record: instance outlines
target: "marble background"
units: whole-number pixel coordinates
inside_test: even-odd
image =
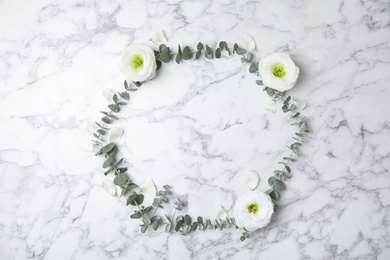
[[[193,1],[167,0],[95,1],[1,0],[0,8],[0,259],[308,259],[390,259],[390,87],[390,5],[387,0],[377,1],[247,1],[243,0]],[[239,41],[244,33],[252,35],[258,45],[255,59],[276,51],[289,53],[301,70],[299,82],[291,93],[308,102],[305,111],[311,132],[300,158],[292,167],[294,176],[282,196],[272,223],[243,242],[239,242],[240,232],[232,229],[221,232],[209,231],[186,236],[156,232],[139,235],[138,222],[128,219],[133,209],[124,206],[123,199],[110,197],[102,189],[102,181],[107,178],[102,173],[101,158],[95,157],[91,144],[94,122],[100,119],[99,111],[105,109],[107,103],[102,94],[103,89],[122,90],[123,78],[116,65],[123,49],[132,42],[146,43],[151,34],[163,28],[173,48],[179,44],[194,46],[200,41],[213,46],[222,39],[231,44]],[[120,146],[129,166],[131,177],[140,182],[153,179],[158,186],[169,183],[177,195],[186,195],[189,203],[188,212],[215,219],[221,204],[230,210],[236,198],[246,191],[239,174],[240,169],[255,170],[261,177],[260,190],[267,189],[267,180],[282,156],[294,130],[280,109],[274,114],[262,110],[266,94],[255,83],[256,78],[236,56],[219,60],[186,61],[179,66],[173,63],[163,66],[155,81],[149,82],[132,95],[130,104],[120,114],[122,120],[116,124],[126,130]]]

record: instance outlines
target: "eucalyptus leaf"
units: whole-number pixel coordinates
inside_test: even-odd
[[[99,130],[96,130],[99,134],[104,135],[106,134],[106,131],[102,129],[97,129]]]
[[[258,73],[258,67],[259,63],[258,62],[255,62],[251,63],[251,64],[249,68],[249,72],[252,73]]]
[[[147,229],[148,229],[149,225],[144,224],[142,225],[141,226],[141,232],[142,234],[146,233]]]
[[[184,217],[184,223],[187,225],[191,225],[192,221],[192,219],[187,213]]]
[[[132,219],[140,219],[142,216],[143,215],[139,212],[137,212],[133,214],[129,217]]]
[[[278,192],[274,190],[270,192],[269,195],[272,199],[272,200],[277,201],[280,199],[280,195],[279,192]]]
[[[108,105],[109,109],[114,112],[117,113],[120,111],[120,108],[118,104],[112,104]]]
[[[212,59],[213,57],[213,51],[207,44],[206,46],[205,57],[208,59]]]
[[[106,168],[107,168],[112,165],[114,161],[114,157],[113,156],[109,156],[104,162],[102,167],[105,169]]]
[[[116,144],[112,142],[109,143],[103,147],[101,148],[101,152],[105,154],[109,152],[116,147]]]
[[[217,48],[215,52],[215,56],[218,60],[221,56],[221,49],[219,48]]]
[[[201,51],[197,51],[195,57],[196,60],[199,59],[202,53]]]
[[[200,41],[197,45],[197,49],[198,51],[202,51],[204,46]]]
[[[191,59],[192,55],[190,48],[187,46],[185,46],[182,53],[182,57],[184,60],[188,60]]]
[[[101,119],[104,123],[109,124],[111,123],[111,119],[107,116],[106,116]]]
[[[178,232],[184,223],[184,220],[180,220],[176,222],[175,231]]]
[[[125,184],[126,184],[129,179],[129,177],[124,173],[117,175],[114,180],[114,184],[120,186],[124,185]]]

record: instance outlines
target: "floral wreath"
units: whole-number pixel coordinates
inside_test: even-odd
[[[302,110],[306,105],[297,98],[290,96],[284,97],[284,92],[295,86],[300,71],[288,54],[274,53],[263,58],[258,62],[252,61],[253,53],[257,48],[252,37],[246,34],[241,38],[245,48],[240,47],[235,43],[231,49],[226,42],[221,41],[215,50],[199,41],[194,52],[188,45],[182,49],[178,44],[178,51],[174,53],[163,43],[167,42],[166,37],[163,31],[159,31],[148,40],[159,46],[156,51],[144,44],[133,43],[125,49],[119,63],[119,69],[126,78],[124,82],[124,91],[116,93],[108,88],[103,93],[109,102],[108,112],[102,111],[103,116],[100,122],[96,122],[97,129],[94,135],[93,145],[98,149],[96,154],[104,157],[103,167],[105,176],[110,173],[115,174],[114,181],[104,180],[103,187],[106,192],[113,196],[117,194],[117,185],[121,190],[120,196],[127,196],[126,206],[131,205],[136,209],[130,216],[131,219],[141,219],[140,232],[145,233],[150,226],[154,231],[164,226],[166,232],[174,231],[183,235],[199,230],[216,229],[222,230],[229,227],[234,227],[242,229],[241,242],[249,237],[249,232],[262,228],[269,224],[274,210],[274,202],[280,200],[280,192],[286,188],[285,181],[292,177],[290,163],[294,162],[298,156],[298,150],[309,130],[306,121],[297,110]],[[107,126],[119,119],[116,115],[130,98],[130,93],[136,90],[144,83],[155,78],[157,70],[161,67],[162,63],[167,63],[174,59],[178,65],[184,60],[199,59],[203,56],[207,59],[220,58],[225,51],[228,56],[237,55],[241,57],[241,62],[249,64],[249,72],[256,74],[259,78],[255,84],[262,86],[268,95],[264,108],[275,113],[277,100],[281,102],[283,112],[290,113],[290,117],[298,128],[294,135],[292,143],[287,146],[290,151],[289,156],[283,157],[280,163],[282,168],[274,171],[274,175],[268,178],[268,183],[271,188],[264,192],[255,190],[259,181],[259,176],[254,171],[241,170],[243,180],[249,190],[237,199],[233,208],[234,217],[230,217],[227,211],[222,207],[226,213],[213,221],[199,216],[195,218],[187,214],[176,216],[177,212],[182,210],[187,206],[187,202],[174,196],[171,186],[165,185],[158,192],[152,179],[141,186],[133,182],[127,173],[128,169],[124,164],[124,158],[117,159],[118,148],[117,144],[123,134],[123,129]],[[165,204],[170,205],[175,209],[173,214],[158,215],[157,213]],[[144,193],[154,196],[152,205],[144,205]]]

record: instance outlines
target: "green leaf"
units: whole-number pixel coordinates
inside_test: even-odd
[[[233,49],[234,52],[236,52],[239,48],[237,43],[235,43]]]
[[[162,45],[159,45],[159,49],[160,53],[165,49],[168,47],[164,44],[160,44]]]
[[[103,147],[101,149],[101,153],[104,153],[105,154],[109,152],[114,149],[115,146],[116,148],[116,144],[112,142],[110,143],[109,143]]]
[[[117,120],[120,119],[114,115],[111,114],[107,116],[111,118]]]
[[[156,71],[160,69],[162,65],[162,62],[160,60],[156,60]]]
[[[129,89],[129,87],[127,81],[125,79],[124,83],[124,87],[125,89]]]
[[[111,123],[111,119],[107,116],[106,116],[101,119],[104,123],[109,124]]]
[[[184,48],[182,53],[182,57],[184,60],[188,60],[191,59],[192,55],[190,48],[187,46],[185,47]]]
[[[118,101],[118,97],[115,93],[113,96],[113,100],[116,104]]]
[[[142,216],[143,215],[139,212],[137,212],[133,214],[129,217],[132,219],[140,219]]]
[[[193,222],[192,225],[191,231],[193,232],[197,230],[198,226],[198,223],[197,222]]]
[[[268,181],[269,185],[275,190],[279,192],[280,191],[284,190],[286,187],[284,182],[273,176],[268,179]]]
[[[171,224],[167,224],[165,228],[165,232],[168,232],[166,233],[171,232],[172,226]]]
[[[146,207],[143,211],[145,213],[146,213],[153,209],[153,207],[151,206]]]
[[[112,170],[113,172],[113,168],[112,168],[108,169],[108,170],[104,172],[104,175],[108,175]]]
[[[156,231],[161,223],[161,218],[158,216],[153,216],[151,219],[151,223],[152,223],[151,225],[153,229],[154,230]]]
[[[229,50],[227,43],[225,41],[221,41],[219,44],[219,48],[222,50],[230,51]]]
[[[129,100],[130,99],[130,95],[126,92],[123,92],[119,93],[120,97],[126,100]]]
[[[181,47],[178,43],[178,54],[181,55],[182,55],[182,52]]]
[[[236,51],[236,52],[238,55],[242,55],[246,53],[246,50],[242,48],[238,48]]]
[[[104,162],[102,167],[105,169],[106,168],[107,168],[113,164],[114,160],[114,156],[109,156]]]
[[[263,84],[262,80],[256,80],[256,84],[259,85],[263,85]]]
[[[259,63],[258,62],[255,62],[251,63],[251,64],[249,68],[249,72],[252,73],[257,73],[258,71],[258,67]]]
[[[295,114],[291,116],[291,118],[295,118],[299,116],[300,114],[300,112],[299,112],[295,113]]]
[[[296,160],[292,158],[288,157],[283,157],[283,160],[292,161],[290,162],[295,162]]]
[[[160,45],[160,54],[159,59],[165,63],[169,62],[171,59],[171,53],[170,48],[169,48],[164,45]],[[161,51],[161,46],[165,46],[165,49],[164,47]]]
[[[203,218],[200,216],[198,216],[197,221],[200,225],[203,225]]]
[[[215,52],[215,56],[218,60],[221,56],[221,49],[219,48],[217,48]]]
[[[141,87],[142,83],[143,82],[134,82],[134,83],[137,87]]]
[[[206,46],[205,57],[208,59],[212,59],[213,57],[213,51],[207,44]]]
[[[100,124],[96,122],[95,122],[97,126],[101,128],[101,129],[108,130],[110,129],[105,127],[104,127]]]
[[[199,59],[202,53],[201,51],[197,51],[195,57],[196,60]]]
[[[251,62],[251,61],[253,57],[253,56],[251,52],[248,52],[247,57],[246,58],[247,62]]]
[[[200,41],[197,45],[197,50],[201,52],[203,49],[204,46]]]
[[[176,222],[175,231],[178,232],[182,226],[184,222],[184,220],[180,220]]]
[[[129,177],[124,173],[122,173],[118,175],[114,178],[114,184],[120,186],[125,185],[129,179]]]
[[[269,197],[270,196],[272,200],[277,201],[280,199],[280,195],[279,192],[278,192],[274,190],[273,190],[269,193]]]
[[[118,104],[112,104],[108,105],[109,109],[114,112],[117,113],[120,111],[120,108]]]
[[[139,204],[137,205],[142,205],[142,204],[144,200],[144,195],[142,194],[138,194],[134,202],[135,205]]]
[[[102,129],[97,129],[99,130],[96,130],[99,134],[104,135],[106,134],[106,131]]]
[[[127,205],[132,204],[130,205],[137,206],[142,205],[144,198],[145,197],[141,194],[138,194],[134,192],[128,197],[127,202],[126,206]]]
[[[184,217],[184,223],[187,225],[191,225],[192,221],[192,219],[187,213]]]
[[[177,54],[176,59],[175,60],[177,64],[180,64],[181,60],[181,55]]]
[[[150,225],[144,224],[142,225],[141,226],[141,233],[144,234],[147,230],[149,226]]]

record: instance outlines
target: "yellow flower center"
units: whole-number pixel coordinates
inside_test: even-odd
[[[259,211],[259,207],[258,204],[255,204],[253,203],[249,205],[248,208],[248,212],[251,214],[255,214]]]
[[[132,67],[136,70],[138,70],[142,69],[144,65],[144,61],[142,57],[143,56],[137,55],[132,58],[131,63]]]
[[[273,67],[272,72],[275,77],[282,78],[286,75],[286,71],[284,67],[282,66],[284,65],[278,64]]]

